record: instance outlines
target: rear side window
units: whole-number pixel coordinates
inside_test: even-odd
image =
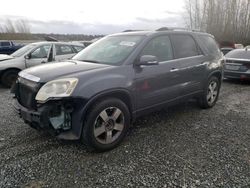
[[[170,40],[168,36],[160,36],[151,40],[146,46],[143,50],[141,54],[141,56],[144,55],[152,55],[157,57],[159,62],[171,60],[173,59],[173,55],[172,48]]]
[[[172,44],[174,49],[175,58],[184,58],[189,57],[196,56],[200,54],[198,50],[197,46],[193,38],[189,35],[177,34],[179,35],[171,35]]]
[[[10,42],[1,42],[1,46],[5,47],[6,46],[10,46]]]
[[[217,44],[213,38],[209,36],[199,36],[200,39],[202,43],[206,49],[209,54],[216,55],[216,56],[220,54],[220,51]]]
[[[71,47],[67,45],[57,45],[55,46],[56,50],[56,55],[62,55],[71,54],[75,53]]]
[[[82,46],[73,46],[74,50],[77,52],[79,52],[85,48]]]

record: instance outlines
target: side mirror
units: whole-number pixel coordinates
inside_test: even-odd
[[[156,56],[148,55],[143,55],[142,57],[141,55],[139,62],[136,64],[140,66],[141,65],[150,66],[154,65],[158,65],[159,64],[158,59]]]
[[[30,59],[31,58],[31,54],[28,54],[23,57],[26,59]]]

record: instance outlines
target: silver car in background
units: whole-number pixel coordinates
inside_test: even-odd
[[[236,49],[231,51],[225,55],[224,74],[224,78],[232,79],[249,80],[250,80],[250,49],[246,48],[244,49]]]
[[[0,55],[0,81],[3,85],[10,88],[12,84],[16,79],[18,72],[27,68],[43,64],[50,62],[57,62],[62,60],[69,59],[84,48],[84,45],[62,42],[39,42],[35,43],[31,43],[21,48],[12,54],[10,55]]]

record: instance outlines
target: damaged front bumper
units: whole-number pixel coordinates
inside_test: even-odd
[[[76,140],[80,139],[83,124],[83,120],[84,100],[80,99],[71,99],[67,100],[62,100],[48,101],[47,103],[38,105],[36,110],[32,110],[24,107],[16,99],[13,105],[15,110],[24,121],[27,124],[36,129],[45,130],[56,136],[61,139],[68,140]]]

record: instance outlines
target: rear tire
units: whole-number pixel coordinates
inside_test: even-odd
[[[199,104],[201,108],[205,109],[212,108],[216,103],[218,99],[219,94],[221,85],[221,81],[215,76],[211,76],[213,77],[210,77],[209,81],[208,81],[203,93],[199,99]]]
[[[1,78],[1,82],[3,85],[4,86],[8,88],[12,88],[11,87],[16,80],[18,76],[19,71],[17,70],[8,70],[4,72]]]
[[[120,144],[126,135],[130,124],[130,113],[127,106],[120,100],[115,98],[109,98],[100,101],[93,105],[87,115],[84,125],[82,135],[82,140],[87,146],[89,150],[101,151],[105,151],[110,150],[114,148]]]

